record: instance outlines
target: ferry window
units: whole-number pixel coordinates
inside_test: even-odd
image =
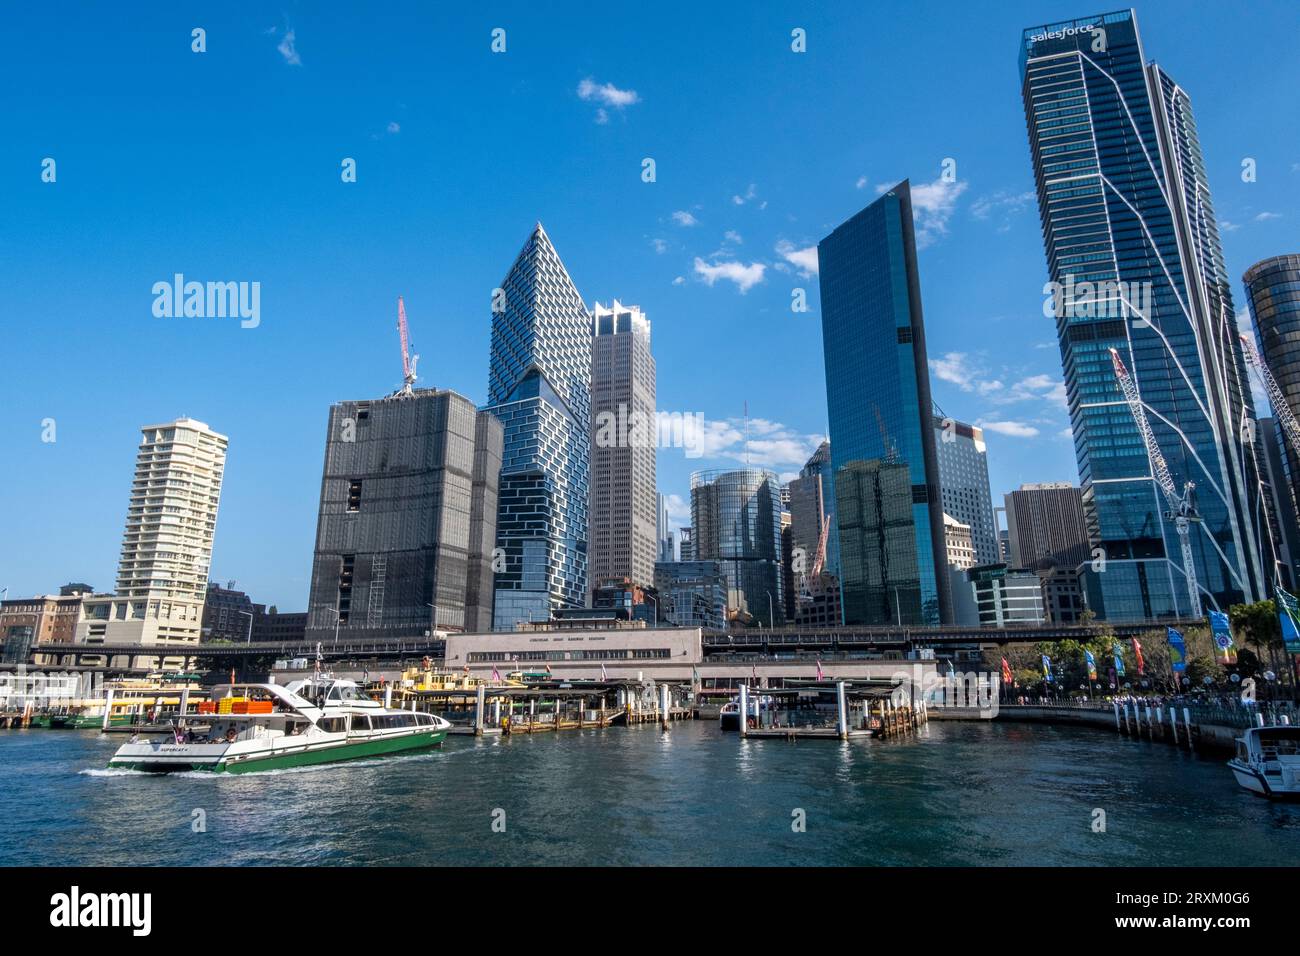
[[[321,718],[318,725],[322,730],[328,733],[340,733],[345,731],[346,727],[346,717]]]
[[[370,730],[370,718],[363,714],[352,714],[352,731]]]

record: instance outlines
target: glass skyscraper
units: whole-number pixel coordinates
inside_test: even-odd
[[[904,181],[834,230],[818,246],[831,460],[830,485],[833,491],[844,624],[937,624],[951,619],[938,463],[931,420],[931,403],[909,183]]]
[[[981,428],[937,414],[933,417],[939,466],[943,511],[961,523],[969,525],[977,564],[993,564],[1000,560],[988,470],[987,449]]]
[[[1243,277],[1248,303],[1258,338],[1260,352],[1283,394],[1292,413],[1300,416],[1300,255],[1289,254],[1267,258],[1253,265]],[[1297,450],[1291,446],[1279,421],[1260,419],[1259,428],[1261,469],[1270,472],[1271,493],[1277,527],[1273,544],[1278,561],[1284,564],[1286,579],[1294,581],[1294,565],[1300,558],[1300,539],[1297,535],[1297,504],[1300,500],[1300,469],[1297,465]]]
[[[504,426],[504,449],[499,489],[494,618],[494,630],[511,630],[521,621],[548,620],[552,609],[586,605],[591,351],[591,317],[542,225],[538,223],[494,297],[488,407]]]
[[[1191,540],[1204,607],[1220,609],[1264,596],[1259,532],[1249,500],[1255,489],[1252,461],[1241,438],[1254,414],[1205,169],[1188,94],[1155,64],[1147,64],[1133,11],[1122,11],[1025,29],[1020,48],[1020,74],[1050,278],[1044,292],[1057,329],[1089,535],[1106,562],[1088,576],[1089,604],[1100,616],[1117,621],[1183,616],[1190,611],[1179,543],[1139,433],[1114,376],[1109,350],[1116,349],[1131,373],[1177,488],[1192,480],[1201,521],[1193,525]]]
[[[739,469],[728,471],[698,471],[691,475],[691,502],[694,560],[716,562],[721,565],[727,584],[727,611],[747,615],[768,627],[784,622],[784,599],[781,570],[781,524],[780,481],[773,472],[760,469]]]

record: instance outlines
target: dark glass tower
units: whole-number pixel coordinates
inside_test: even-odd
[[[1104,549],[1104,571],[1089,575],[1089,605],[1110,620],[1158,619],[1188,614],[1189,604],[1180,547],[1138,431],[1115,378],[1108,349],[1116,348],[1133,377],[1155,436],[1178,488],[1193,480],[1200,516],[1191,539],[1204,608],[1220,608],[1261,598],[1263,578],[1259,531],[1250,499],[1256,488],[1252,456],[1241,437],[1253,410],[1199,142],[1187,93],[1156,65],[1146,63],[1133,11],[1122,11],[1025,29],[1019,50],[1022,90],[1049,270],[1050,315],[1055,318],[1091,543]]]
[[[481,542],[493,539],[497,507],[496,480],[502,445],[501,426],[491,416],[476,409],[472,401],[446,389],[419,389],[378,400],[340,402],[330,408],[306,631],[309,641],[332,641],[336,632],[345,638],[420,637],[430,630],[483,631],[491,626],[491,596],[480,584],[490,572],[490,549],[486,553]]]
[[[499,491],[494,629],[507,631],[523,621],[548,619],[553,608],[585,606],[588,569],[588,490],[591,362],[591,317],[543,227],[538,222],[494,298],[488,410],[502,422],[505,432]]]
[[[844,624],[937,624],[951,619],[948,594],[939,473],[931,415],[931,402],[909,184],[905,181],[838,227],[818,245],[833,492]]]
[[[1292,413],[1300,415],[1300,254],[1287,254],[1262,260],[1248,269],[1243,278],[1249,307],[1258,338],[1260,352],[1283,394]],[[1300,536],[1297,532],[1297,504],[1300,500],[1300,469],[1297,465],[1297,450],[1290,445],[1279,420],[1261,419],[1258,430],[1267,469],[1275,513],[1275,546],[1278,561],[1284,565],[1286,579],[1295,582],[1295,563],[1300,560]]]
[[[774,473],[760,469],[740,469],[729,471],[698,471],[691,474],[691,508],[695,560],[700,561],[717,561],[726,579],[728,616],[734,616],[770,627],[784,623],[784,597],[781,569],[781,523],[780,482]]]

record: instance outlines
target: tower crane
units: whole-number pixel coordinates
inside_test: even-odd
[[[817,591],[821,590],[820,580],[826,562],[830,515],[825,513],[822,477],[819,473],[816,477],[816,503],[819,514],[821,527],[818,542],[811,569],[802,573],[800,600],[804,603],[812,601],[814,597],[812,585],[816,583]]]
[[[403,385],[398,394],[404,396],[411,396],[416,378],[416,366],[419,356],[410,353],[408,328],[403,299],[399,295],[398,300],[398,328],[402,355],[403,375]]]
[[[1300,456],[1300,425],[1291,409],[1290,405],[1274,378],[1271,372],[1256,349],[1254,343],[1247,334],[1239,334],[1247,362],[1256,369],[1264,385],[1275,414],[1281,423],[1294,452]]]
[[[1193,501],[1194,482],[1187,481],[1180,496],[1163,455],[1156,441],[1134,383],[1117,350],[1111,347],[1110,352],[1116,377],[1145,445],[1153,476],[1163,493],[1169,508],[1164,517],[1172,520],[1180,542],[1184,570],[1193,618],[1203,616],[1193,554],[1189,538],[1190,524],[1201,520]]]

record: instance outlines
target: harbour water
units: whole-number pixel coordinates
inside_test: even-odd
[[[1220,756],[1201,756],[1100,731],[1032,725],[935,722],[916,736],[886,741],[741,741],[712,722],[687,722],[664,734],[653,726],[501,738],[453,738],[435,752],[321,767],[233,776],[198,774],[157,777],[103,770],[122,736],[73,731],[28,730],[0,732],[0,865],[638,865],[1293,865],[1300,860],[1300,805],[1274,804],[1239,790]],[[1097,809],[1105,812],[1105,832],[1094,832]]]

